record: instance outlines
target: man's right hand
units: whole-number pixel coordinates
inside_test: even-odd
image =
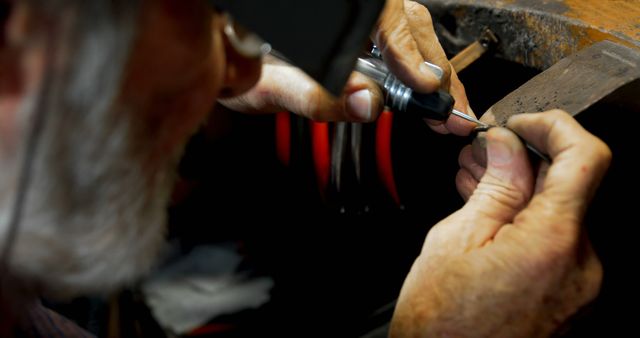
[[[586,209],[610,162],[611,152],[602,141],[590,134],[565,112],[552,111],[544,113],[516,115],[506,125],[538,149],[552,157],[551,165],[543,164],[536,173],[531,167],[526,149],[513,132],[503,128],[490,128],[487,137],[487,168],[475,162],[468,147],[461,154],[460,161],[462,168],[457,177],[458,188],[467,202],[464,207],[439,223],[429,232],[421,252],[404,283],[391,326],[391,337],[548,337],[563,323],[598,294],[602,276],[602,267],[581,226]]]

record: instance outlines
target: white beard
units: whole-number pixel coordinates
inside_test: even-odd
[[[11,254],[10,271],[22,281],[28,281],[31,287],[50,296],[67,297],[82,294],[108,291],[135,280],[149,271],[164,242],[167,203],[171,191],[177,156],[168,155],[160,161],[152,158],[154,135],[136,120],[134,113],[123,109],[117,112],[109,111],[98,117],[83,118],[81,114],[68,114],[76,119],[49,119],[37,151],[25,206]],[[7,203],[7,183],[15,188],[4,175],[0,208],[0,243],[4,244],[8,217],[12,203]]]
[[[17,190],[17,180],[30,118],[36,110],[44,115],[45,123],[37,145],[24,207],[10,255],[8,276],[0,276],[0,292],[4,281],[11,280],[15,289],[28,289],[59,297],[107,291],[134,281],[150,269],[164,242],[166,211],[180,148],[176,140],[170,150],[158,149],[167,146],[165,135],[175,127],[167,116],[154,116],[139,107],[128,107],[118,101],[123,97],[121,91],[138,23],[139,0],[83,1],[65,2],[67,10],[62,10],[54,2],[44,2],[36,6],[59,21],[54,34],[36,35],[35,42],[49,48],[34,49],[45,75],[37,80],[30,79],[29,93],[12,123],[0,127],[16,132],[0,134],[0,251],[6,243],[9,220]]]

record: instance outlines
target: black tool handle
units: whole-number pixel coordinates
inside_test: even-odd
[[[451,95],[445,91],[439,90],[440,91],[428,94],[413,92],[410,99],[407,104],[406,109],[406,113],[425,118],[442,121],[446,120],[449,116],[453,108],[455,101]]]

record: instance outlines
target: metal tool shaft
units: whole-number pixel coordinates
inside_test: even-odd
[[[455,109],[453,109],[451,113],[466,120],[477,124],[480,128],[485,129],[481,131],[486,131],[493,126],[491,126],[473,117],[463,113]],[[552,162],[548,155],[544,154],[540,151],[527,142],[522,140],[526,147],[533,153],[548,163]]]
[[[475,118],[469,115],[463,113],[455,109],[453,109],[451,113],[468,121],[475,123],[479,126],[485,128],[489,126],[486,123],[482,122]]]

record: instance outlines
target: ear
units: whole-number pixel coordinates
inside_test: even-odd
[[[262,67],[262,60],[261,55],[246,55],[246,45],[242,38],[252,34],[238,34],[237,31],[246,31],[239,26],[233,24],[230,19],[218,14],[217,24],[222,32],[224,50],[226,63],[224,69],[223,85],[218,98],[225,98],[237,96],[246,92],[250,89],[259,81]],[[255,45],[251,43],[251,49],[255,49]],[[226,30],[231,27],[230,31]],[[247,40],[253,41],[251,38]]]

